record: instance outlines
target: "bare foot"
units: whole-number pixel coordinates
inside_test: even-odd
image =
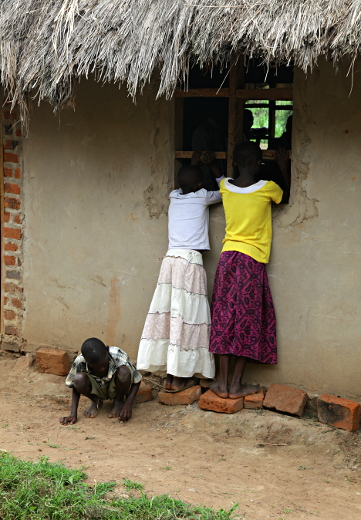
[[[236,399],[244,397],[248,395],[254,394],[259,392],[261,388],[257,385],[236,385],[238,386],[231,387],[229,393],[229,398],[232,399]]]
[[[121,413],[124,403],[124,401],[115,401],[114,399],[112,409],[108,416],[110,418],[120,417]]]
[[[97,401],[92,401],[91,405],[84,411],[84,415],[88,418],[94,418],[97,416],[98,412],[101,407],[103,403],[100,399],[97,399]]]
[[[228,389],[227,387],[223,388],[220,384],[220,383],[216,381],[209,386],[210,390],[220,397],[225,399],[229,397]]]
[[[172,389],[172,385],[173,377],[171,374],[167,374],[167,380],[166,378],[165,388],[166,390],[170,390]]]
[[[198,384],[198,379],[193,377],[186,378],[173,376],[173,378],[169,391],[174,392],[178,392],[196,385]]]

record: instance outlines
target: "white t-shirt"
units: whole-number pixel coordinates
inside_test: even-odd
[[[173,190],[170,194],[170,204],[168,216],[168,232],[169,244],[168,249],[182,248],[186,249],[203,250],[210,250],[208,231],[209,233],[209,205],[217,203],[221,201],[221,197],[218,191],[208,191],[202,188],[196,192],[192,192],[184,195],[181,189]],[[224,177],[217,179],[218,184]]]

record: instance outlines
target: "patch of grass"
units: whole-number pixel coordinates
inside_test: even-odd
[[[58,463],[50,463],[47,457],[43,457],[36,463],[19,460],[6,453],[0,453],[0,520],[154,520],[158,519],[167,520],[230,520],[242,517],[233,514],[238,504],[228,511],[222,509],[218,511],[200,506],[192,506],[164,495],[149,498],[142,490],[144,486],[128,479],[124,479],[124,485],[129,489],[136,489],[141,491],[141,498],[130,497],[125,499],[107,499],[107,493],[115,487],[116,483],[96,483],[90,486],[84,482],[85,474],[82,470],[71,470]]]
[[[8,426],[8,423],[5,423],[1,426],[5,428]]]
[[[129,491],[130,490],[137,490],[141,491],[144,489],[144,485],[140,483],[133,481],[127,478],[124,478],[123,480],[123,484],[125,488]]]

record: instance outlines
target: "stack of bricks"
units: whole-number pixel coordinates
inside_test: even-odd
[[[4,294],[3,298],[4,310],[4,333],[2,345],[2,349],[6,351],[19,352],[21,348],[21,327],[23,311],[23,287],[22,282],[23,278],[22,267],[23,212],[22,203],[22,168],[21,157],[22,133],[17,110],[10,111],[10,105],[5,105],[3,112],[3,136],[4,202],[3,252],[4,272],[3,280]]]

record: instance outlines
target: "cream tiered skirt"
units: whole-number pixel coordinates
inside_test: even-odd
[[[155,372],[168,373],[178,377],[189,377],[193,376],[209,378],[213,378],[215,374],[214,357],[209,351],[210,317],[210,311],[207,293],[207,286],[206,273],[203,267],[202,255],[196,251],[184,249],[170,249],[163,260],[157,285],[146,320],[139,347],[137,363],[137,369]]]

